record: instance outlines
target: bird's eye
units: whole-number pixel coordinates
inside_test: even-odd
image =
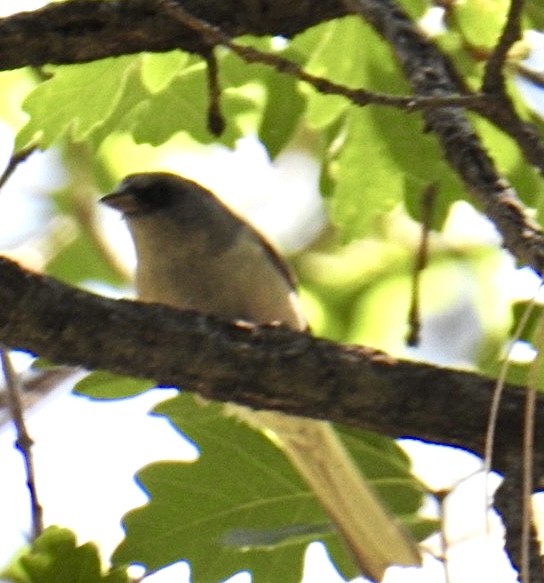
[[[149,211],[156,210],[166,207],[171,203],[173,195],[170,186],[162,182],[155,182],[155,183],[143,186],[136,191],[135,194],[141,204]]]

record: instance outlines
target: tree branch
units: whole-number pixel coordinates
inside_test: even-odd
[[[495,382],[472,373],[447,369],[415,362],[394,359],[381,352],[359,346],[345,346],[280,327],[268,326],[235,325],[193,312],[182,312],[162,306],[122,300],[115,301],[72,288],[50,278],[25,271],[12,261],[0,258],[0,341],[12,347],[31,351],[55,362],[109,370],[116,373],[152,378],[161,385],[173,385],[197,392],[210,399],[235,402],[258,409],[263,408],[334,421],[396,437],[409,436],[429,441],[455,445],[483,454],[487,419]],[[525,390],[506,387],[498,421],[494,468],[504,473],[520,458]],[[541,424],[536,430],[535,474],[537,483],[544,472],[544,428]],[[544,398],[539,397],[537,415],[544,415]]]
[[[499,40],[487,62],[482,85],[482,91],[494,98],[486,102],[482,101],[473,105],[471,109],[489,120],[515,140],[527,161],[539,169],[544,175],[544,145],[536,126],[521,119],[517,113],[514,105],[507,91],[504,72],[508,52],[516,41],[521,38],[521,18],[525,0],[511,0],[507,19]]]
[[[461,108],[447,107],[440,109],[426,109],[423,114],[430,130],[434,131],[440,142],[446,159],[502,235],[505,247],[520,261],[531,266],[539,274],[544,271],[544,236],[538,225],[529,219],[514,189],[498,172],[465,114]],[[343,0],[344,5],[364,18],[391,46],[404,73],[417,95],[435,96],[456,94],[463,91],[463,84],[450,63],[438,50],[417,28],[393,0]]]
[[[32,524],[32,537],[37,538],[43,531],[43,510],[38,498],[33,455],[32,451],[33,441],[27,429],[23,411],[22,396],[22,384],[19,377],[13,367],[10,356],[6,347],[0,344],[0,360],[6,383],[6,391],[8,399],[8,407],[17,435],[15,443],[16,447],[21,453],[24,463],[27,487],[29,492]]]
[[[442,96],[406,96],[381,93],[358,88],[349,87],[309,73],[296,63],[273,53],[266,53],[246,45],[238,44],[221,29],[191,15],[173,0],[156,0],[158,5],[163,7],[164,11],[182,24],[199,33],[209,46],[221,45],[231,50],[247,63],[261,63],[267,65],[280,73],[288,74],[310,85],[317,91],[326,95],[341,95],[355,105],[364,106],[371,104],[392,106],[410,112],[447,106],[483,107],[488,98],[485,94],[454,94]]]
[[[72,0],[68,2],[52,4],[32,12],[22,12],[0,20],[0,70],[48,64],[63,64],[87,62],[107,57],[143,52],[161,52],[178,49],[205,55],[208,46],[202,37],[169,16],[158,6],[155,0],[119,0],[115,2],[88,0]],[[183,7],[193,15],[217,26],[231,37],[246,34],[292,36],[314,25],[343,15],[343,11],[337,0],[322,0],[318,2],[292,2],[288,0],[277,0],[271,3],[242,2],[235,0],[192,0],[183,2]]]
[[[504,75],[503,68],[507,58],[508,52],[514,43],[521,38],[521,17],[525,0],[511,0],[506,22],[499,40],[486,64],[482,88],[484,92],[491,93],[503,93],[505,89]]]

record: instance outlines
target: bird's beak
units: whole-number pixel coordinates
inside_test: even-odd
[[[123,213],[128,215],[136,213],[141,210],[141,206],[135,196],[128,190],[124,189],[120,189],[101,198],[100,202],[105,204],[110,207],[120,211]]]

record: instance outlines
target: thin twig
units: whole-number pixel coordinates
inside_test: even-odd
[[[490,474],[493,466],[493,454],[497,424],[501,399],[505,389],[507,373],[510,366],[510,358],[515,344],[521,336],[536,305],[536,293],[524,311],[514,331],[498,375],[491,402],[487,425],[484,450],[484,470],[486,477]],[[488,487],[486,483],[485,491],[487,496]]]
[[[505,84],[503,72],[503,68],[509,51],[513,44],[521,38],[521,16],[524,4],[524,0],[511,0],[510,6],[506,22],[498,42],[495,46],[491,55],[487,62],[485,69],[482,87],[482,92],[491,94],[498,93],[504,93],[505,89]]]
[[[160,7],[182,24],[200,33],[205,41],[211,46],[221,45],[226,47],[248,63],[261,63],[271,67],[280,73],[294,76],[298,79],[307,83],[319,92],[328,95],[341,95],[357,105],[364,106],[371,104],[392,106],[410,112],[448,106],[468,107],[481,106],[489,97],[482,94],[470,94],[464,95],[456,94],[436,96],[400,96],[369,91],[358,88],[351,88],[308,73],[295,63],[276,54],[265,53],[248,46],[244,46],[234,42],[230,36],[217,27],[192,15],[178,4],[169,0],[156,0]]]
[[[438,504],[438,516],[440,527],[439,533],[440,559],[444,568],[444,576],[446,583],[451,583],[451,577],[448,556],[448,545],[449,547],[448,539],[445,504],[447,497],[451,494],[451,490],[441,490],[432,492]]]
[[[11,157],[9,161],[7,166],[4,171],[0,176],[0,188],[2,188],[11,176],[18,166],[20,164],[26,160],[38,147],[35,145],[31,145],[26,148],[14,153]]]
[[[205,55],[208,86],[209,105],[208,106],[208,121],[207,126],[209,131],[216,136],[221,136],[225,128],[226,123],[220,107],[221,95],[221,89],[218,77],[218,66],[216,58],[212,47],[209,52]]]
[[[10,413],[15,427],[17,436],[15,443],[16,447],[21,453],[24,461],[26,477],[26,481],[29,492],[31,508],[32,528],[32,537],[36,538],[43,532],[43,515],[42,508],[38,500],[33,458],[31,451],[33,442],[26,428],[23,411],[23,406],[21,400],[21,385],[20,378],[15,371],[12,364],[8,350],[4,345],[0,345],[0,353],[3,372],[6,380],[6,386]]]
[[[527,388],[523,434],[523,459],[522,490],[522,521],[521,544],[520,580],[526,582],[531,581],[531,533],[532,517],[531,498],[534,491],[534,442],[536,406],[536,398],[539,375],[544,361],[544,352],[542,348],[544,344],[544,316],[541,314],[534,344],[540,348],[530,368]]]
[[[21,400],[22,406],[25,410],[31,407],[47,396],[61,385],[66,380],[80,371],[79,367],[68,367],[62,366],[35,372],[30,376],[24,378],[22,389]],[[0,393],[0,431],[3,426],[11,421],[11,417],[9,413],[9,397],[5,390]]]
[[[535,70],[521,62],[515,64],[515,72],[519,75],[524,78],[541,88],[544,87],[544,71]]]
[[[421,275],[427,264],[428,258],[428,247],[434,204],[438,190],[436,183],[428,185],[423,193],[422,200],[421,237],[413,272],[411,301],[408,318],[409,331],[406,338],[407,345],[413,347],[419,345],[421,324],[420,313],[420,291]]]

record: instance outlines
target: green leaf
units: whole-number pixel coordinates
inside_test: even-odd
[[[528,18],[529,23],[528,28],[538,29],[542,30],[544,27],[544,6],[540,0],[527,0],[524,9],[525,16]]]
[[[55,363],[48,360],[42,357],[36,357],[32,362],[32,368],[39,371],[46,370],[56,370],[65,368],[65,365]]]
[[[454,21],[468,44],[473,47],[477,47],[490,49],[496,44],[506,20],[508,9],[510,2],[507,0],[470,0],[461,2],[454,2],[451,6],[450,16]]]
[[[51,526],[46,529],[32,544],[27,552],[23,553],[9,570],[2,574],[2,581],[17,581],[17,583],[111,583],[128,583],[129,579],[125,568],[121,567],[112,570],[108,573],[102,575],[101,568],[101,561],[96,546],[90,542],[77,547],[75,535],[67,529]]]
[[[399,3],[414,21],[422,16],[429,7],[429,4],[428,0],[399,0]]]
[[[534,167],[527,163],[515,141],[488,121],[480,117],[474,116],[472,120],[477,131],[480,136],[485,147],[489,151],[499,170],[511,181],[525,204],[532,207],[537,206],[542,214],[542,198],[544,194],[544,186],[538,172]]]
[[[187,53],[177,50],[165,53],[146,53],[142,55],[142,80],[145,86],[153,93],[163,90],[192,60],[191,56]]]
[[[541,320],[544,314],[544,308],[540,305],[527,301],[518,301],[513,304],[512,308],[513,316],[513,320],[510,332],[512,334],[518,327],[521,320],[526,320],[525,325],[519,336],[517,339],[526,341],[534,344],[538,344],[538,338],[536,337],[536,331]]]
[[[527,361],[512,361],[507,364],[505,380],[509,383],[521,386],[527,386],[530,378],[535,384],[536,388],[539,392],[544,392],[544,366],[538,361],[540,357],[537,351],[541,342],[541,323],[544,316],[544,308],[540,305],[527,301],[520,301],[513,304],[512,308],[513,316],[509,333],[510,339],[527,344]],[[504,360],[504,348],[506,340],[501,337],[500,342],[495,342],[489,346],[480,354],[479,369],[482,373],[493,378],[497,378],[503,374]],[[513,335],[518,328],[521,320],[525,321],[524,327],[515,339]],[[535,375],[534,366],[538,367]],[[535,351],[531,355],[531,350]]]
[[[115,563],[140,563],[152,571],[181,560],[190,561],[194,581],[220,581],[241,570],[249,570],[255,583],[296,582],[301,579],[304,552],[308,543],[316,539],[325,542],[332,559],[345,577],[354,577],[356,572],[349,556],[311,492],[286,459],[265,437],[223,413],[223,406],[196,400],[189,394],[183,394],[157,407],[158,413],[166,416],[200,448],[201,456],[196,463],[162,462],[148,466],[138,474],[138,479],[150,498],[148,504],[127,514],[125,518],[126,538],[114,554]],[[401,503],[395,500],[398,495],[405,496],[410,479],[407,473],[403,483],[397,471],[406,464],[406,458],[394,447],[392,470],[389,458],[374,437],[364,446],[360,446],[361,436],[348,430],[342,434],[351,451],[363,466],[369,450],[375,453],[380,449],[383,482],[378,488],[389,492],[389,506],[406,508],[419,507],[421,492],[418,485],[411,493],[413,501]],[[403,484],[393,492],[387,481],[393,477]],[[391,442],[387,442],[386,451],[391,449]],[[372,464],[378,475],[378,465]]]
[[[252,96],[257,120],[257,128],[259,138],[266,148],[271,159],[275,158],[292,137],[298,125],[305,106],[305,99],[300,91],[298,80],[291,75],[279,73],[267,66],[260,64],[253,64],[249,65],[238,56],[232,53],[219,54],[221,84],[227,87],[237,88],[242,92]],[[255,38],[249,37],[247,41],[251,47],[298,62],[301,58],[301,54],[289,46],[284,50],[274,49],[273,44],[269,38]],[[245,37],[237,42],[247,42]]]
[[[157,146],[167,141],[178,132],[185,131],[194,139],[205,144],[218,142],[218,138],[207,130],[208,104],[209,100],[204,63],[200,62],[198,64],[188,67],[178,74],[168,86],[155,94],[154,98],[137,108],[132,131],[136,143],[147,143]],[[253,102],[239,91],[227,89],[221,93],[221,110],[228,124],[220,138],[220,142],[231,147],[242,134],[237,118],[254,107]]]
[[[103,119],[103,123],[96,126],[89,136],[89,142],[96,151],[102,142],[114,132],[129,131],[136,122],[137,114],[137,106],[148,99],[152,98],[147,87],[144,83],[139,68],[134,66],[127,77],[123,92],[115,107],[111,111],[108,117]]]
[[[372,481],[374,487],[393,513],[398,516],[407,517],[418,512],[422,502],[423,489],[410,474],[411,462],[406,453],[391,439],[380,435],[335,425],[335,427],[351,455],[367,479]]]
[[[126,280],[105,258],[103,251],[98,248],[96,238],[93,233],[92,221],[95,202],[86,198],[78,201],[70,186],[62,188],[55,192],[52,198],[57,216],[62,216],[62,226],[56,230],[51,242],[53,251],[45,269],[46,273],[64,282],[74,285],[79,285],[84,282],[97,281],[115,286],[126,285]],[[78,185],[92,192],[90,183],[87,189],[81,174]],[[83,221],[81,216],[87,216],[87,212],[92,214]],[[79,160],[83,163],[81,156]]]
[[[437,36],[435,41],[439,49],[450,59],[459,75],[464,80],[468,87],[479,88],[483,69],[482,63],[476,60],[471,53],[461,32],[456,28],[449,27],[447,31]]]
[[[532,369],[533,363],[510,362],[506,370],[505,382],[511,384],[523,387],[527,387],[530,378],[535,381],[535,387],[538,392],[544,392],[544,367],[539,363],[536,376]],[[493,378],[498,378],[500,373],[502,373],[502,364],[496,357],[494,360],[481,363],[480,372]],[[500,356],[498,353],[496,356]]]
[[[417,220],[421,214],[421,194],[431,184],[437,184],[438,196],[434,207],[432,227],[439,228],[446,218],[452,201],[463,197],[462,184],[442,159],[438,145],[434,137],[424,133],[422,119],[417,115],[410,115],[394,109],[378,108],[351,109],[346,118],[344,142],[329,163],[329,173],[336,183],[329,204],[332,221],[342,229],[342,234],[345,240],[362,237],[369,234],[375,225],[377,217],[403,202]]]
[[[414,515],[410,518],[405,520],[406,525],[415,538],[417,540],[421,541],[425,539],[439,531],[441,526],[441,520],[426,518]]]
[[[77,383],[74,387],[73,391],[77,394],[83,395],[95,399],[100,399],[104,400],[115,399],[119,399],[136,396],[157,386],[155,382],[139,378],[117,375],[107,371],[96,371],[91,373]]]
[[[378,217],[404,202],[407,208],[417,220],[421,214],[421,194],[431,183],[438,185],[438,196],[434,207],[432,228],[439,228],[447,217],[451,201],[460,198],[463,193],[461,184],[442,159],[435,138],[424,134],[421,119],[396,110],[363,108],[351,110],[346,119],[344,143],[329,160],[328,174],[334,181],[334,188],[328,201],[331,219],[340,228],[344,241],[367,236],[375,228]]]
[[[323,172],[329,188],[334,184],[328,199],[330,214],[335,225],[340,228],[343,239],[348,240],[368,235],[375,225],[377,217],[406,200],[414,216],[419,216],[420,194],[430,183],[437,182],[441,198],[434,214],[434,227],[439,227],[446,218],[451,200],[455,200],[463,190],[457,179],[443,160],[442,153],[434,136],[426,134],[420,114],[404,112],[391,107],[373,105],[362,107],[352,105],[344,98],[341,103],[313,93],[309,96],[308,117],[310,125],[321,129],[337,123],[337,131],[328,135],[329,153]],[[399,70],[389,48],[370,27],[356,19],[349,17],[323,25],[322,34],[312,46],[306,37],[305,42],[315,48],[307,65],[311,72],[351,86],[359,86],[374,92],[407,95],[411,92]],[[296,47],[302,51],[309,49],[303,44]],[[308,37],[316,33],[313,28]],[[338,124],[341,117],[344,123]]]
[[[374,225],[377,216],[390,210],[402,200],[404,179],[392,157],[388,155],[386,141],[377,133],[371,109],[353,109],[347,117],[346,130],[346,138],[337,156],[330,165],[330,174],[335,183],[332,197],[328,200],[331,221],[340,228],[344,241],[365,236]]]
[[[259,139],[264,144],[271,159],[277,156],[293,136],[294,132],[300,121],[301,115],[305,107],[305,100],[298,89],[298,84],[293,77],[269,72],[265,80],[266,94],[266,102],[258,132]]]
[[[251,571],[254,582],[281,581],[294,583],[301,579],[303,552],[311,537],[302,535],[304,529],[321,529],[328,525],[328,518],[314,505],[311,494],[289,464],[264,437],[233,419],[224,416],[220,404],[200,404],[189,394],[183,394],[159,406],[158,412],[167,416],[198,444],[202,455],[196,463],[162,462],[150,465],[137,474],[139,481],[151,498],[147,505],[131,512],[124,519],[127,537],[114,554],[114,563],[142,563],[150,572],[180,560],[189,560],[194,581],[220,581],[243,569]],[[298,534],[289,544],[283,543],[273,554],[263,541],[281,538],[289,531]],[[257,546],[246,546],[250,539],[258,542]],[[348,556],[343,559],[349,565]]]
[[[78,231],[75,238],[61,249],[46,266],[46,273],[64,282],[76,285],[82,282],[91,280],[107,282],[117,285],[123,283],[118,275],[108,266],[103,257],[97,250],[91,238],[84,232]]]
[[[0,119],[17,131],[27,122],[28,116],[21,109],[21,104],[24,100],[36,87],[36,82],[35,75],[29,67],[10,71],[2,71],[0,78],[0,93],[3,97],[0,101]]]
[[[21,149],[38,137],[39,148],[46,149],[67,133],[75,141],[83,141],[88,139],[92,133],[105,125],[112,129],[109,123],[110,117],[119,105],[131,76],[140,74],[140,57],[126,56],[106,59],[83,64],[57,66],[48,70],[52,77],[40,84],[24,101],[23,108],[30,116],[29,122],[21,129],[16,138],[16,150]],[[133,80],[129,99],[132,104],[148,97],[140,83],[140,92],[135,92]]]
[[[365,87],[365,64],[369,28],[360,18],[351,16],[318,25],[307,30],[295,38],[291,44],[291,49],[308,56],[304,68],[310,74],[352,87]],[[345,98],[340,96],[324,95],[304,86],[308,94],[307,122],[313,129],[321,129],[332,124],[347,111],[351,103]]]

